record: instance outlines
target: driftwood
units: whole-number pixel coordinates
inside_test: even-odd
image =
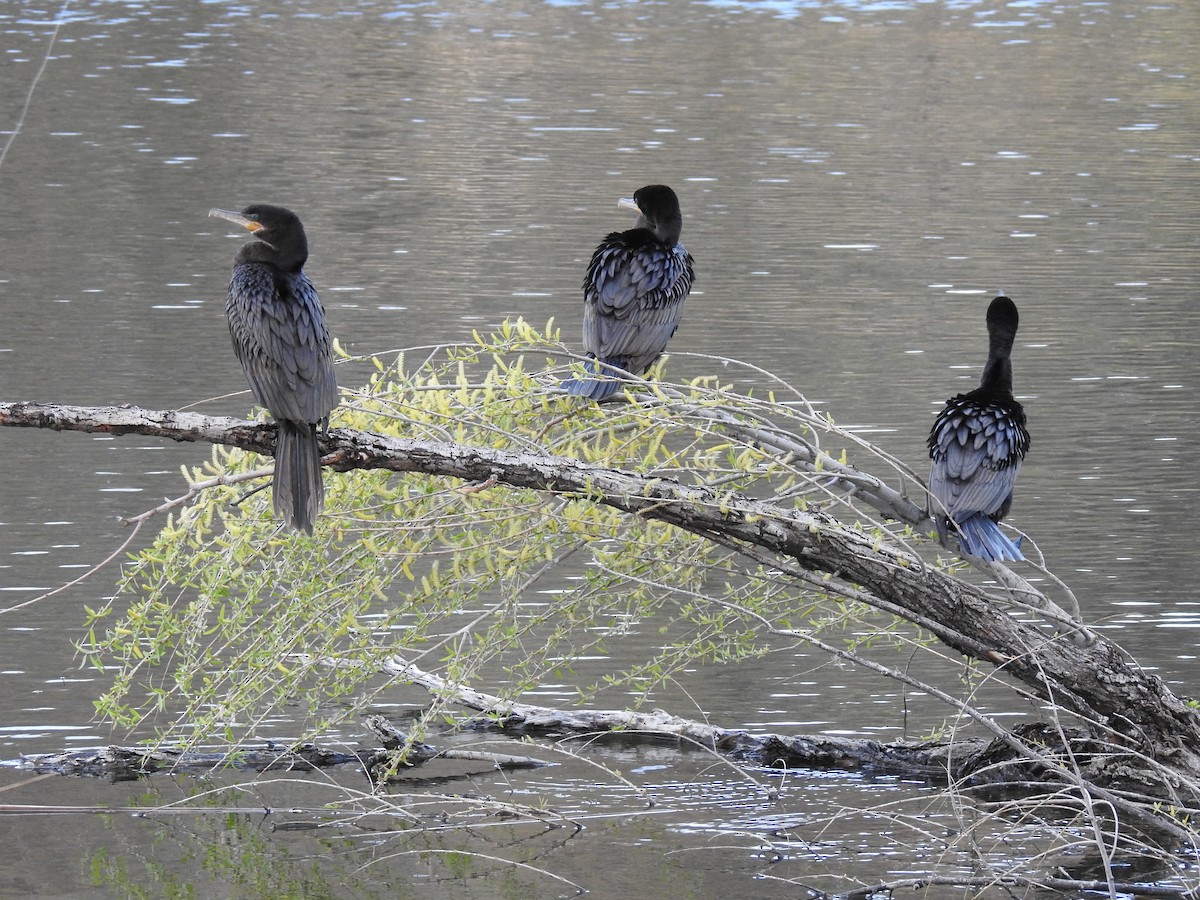
[[[962,764],[950,762],[950,743],[936,741],[918,745],[826,736],[788,736],[731,730],[658,712],[643,713],[615,710],[565,710],[506,701],[462,687],[451,691],[454,701],[488,715],[467,724],[474,727],[497,728],[508,734],[549,734],[610,732],[643,741],[667,737],[714,750],[744,763],[776,767],[848,768],[921,775],[936,783],[945,783],[947,775]],[[308,742],[292,748],[269,743],[216,750],[111,746],[21,756],[20,767],[41,774],[108,777],[124,781],[160,773],[203,775],[224,769],[246,772],[303,771],[350,765],[381,774],[391,763],[412,768],[436,759],[486,763],[490,768],[506,770],[541,767],[550,763],[530,756],[436,747],[410,738],[383,716],[370,716],[363,723],[383,746],[355,751],[331,750]],[[408,666],[392,672],[441,695],[453,689],[436,675]],[[982,753],[990,743],[981,740],[955,741],[953,755]]]
[[[365,764],[377,781],[391,779],[401,766],[410,767],[437,759],[486,763],[490,768],[507,770],[542,767],[551,764],[531,757],[471,750],[449,748],[439,749],[423,742],[411,740],[408,735],[382,716],[370,716],[365,721],[365,726],[383,743],[383,750],[374,752]]]
[[[660,711],[638,712],[623,710],[562,709],[506,700],[447,680],[395,656],[384,663],[383,670],[394,677],[419,686],[441,698],[484,714],[469,723],[477,728],[502,730],[506,734],[581,735],[608,733],[639,741],[664,738],[715,752],[740,763],[771,768],[838,768],[921,777],[933,784],[975,789],[1021,787],[1056,781],[1036,759],[1016,753],[1010,743],[1002,739],[964,738],[918,742],[890,742],[825,735],[785,735],[726,728]],[[1083,759],[1101,755],[1102,748],[1077,729],[1066,731],[1039,724],[1022,724],[1012,730],[1020,741],[1051,755],[1067,749]]]
[[[935,785],[956,781],[962,786],[1001,786],[1015,782],[1030,783],[1041,777],[1033,765],[1015,759],[1000,742],[975,739],[905,743],[828,736],[782,735],[723,728],[657,711],[644,713],[621,710],[565,710],[508,701],[470,689],[453,686],[437,676],[408,665],[399,670],[389,665],[389,672],[486,715],[466,722],[465,726],[517,735],[591,735],[607,732],[638,743],[666,739],[717,752],[739,763],[776,768],[843,768],[923,777]],[[130,747],[117,745],[21,756],[20,767],[37,773],[131,780],[157,774],[201,776],[222,770],[245,772],[293,772],[351,766],[370,772],[376,778],[392,777],[392,769],[416,767],[434,760],[480,762],[495,770],[537,768],[552,764],[530,756],[436,747],[410,738],[383,716],[370,716],[363,723],[383,746],[355,751],[333,750],[310,743],[289,747],[268,743],[207,750],[172,747]],[[1010,763],[1006,768],[997,767],[997,753]]]
[[[38,754],[22,755],[20,763],[22,768],[45,774],[104,776],[119,780],[130,780],[157,773],[207,774],[219,769],[230,769],[253,772],[311,770],[344,765],[363,765],[365,755],[324,749],[308,743],[295,747],[285,747],[267,743],[259,746],[248,745],[230,750],[191,750],[167,747],[156,748],[111,746]]]
[[[892,743],[832,736],[787,736],[730,729],[673,715],[660,710],[641,712],[624,710],[560,709],[507,700],[449,681],[394,656],[383,664],[384,673],[419,686],[444,699],[484,714],[472,722],[477,728],[496,728],[511,734],[590,734],[610,732],[639,740],[668,737],[684,744],[715,751],[748,764],[783,767],[870,768],[879,771],[922,775],[934,781],[944,782],[950,769],[947,756],[948,742],[931,742],[923,745]],[[983,750],[988,741],[969,742],[975,751]],[[962,752],[963,742],[956,742],[956,753]]]
[[[383,771],[407,744],[402,760],[404,767],[415,767],[436,759],[481,762],[493,769],[504,770],[541,767],[550,763],[531,757],[447,748],[440,749],[424,743],[407,741],[404,733],[381,717],[371,717],[366,723],[369,730],[382,740],[383,747],[354,751],[326,749],[310,743],[287,747],[274,744],[244,745],[222,750],[204,750],[169,747],[133,747],[111,746],[21,756],[20,767],[41,774],[111,777],[115,780],[130,780],[154,774],[206,775],[218,770],[249,772],[308,771],[343,766],[355,766],[370,772]]]
[[[337,428],[321,439],[326,465],[335,470],[374,469],[457,478],[476,486],[494,484],[584,497],[642,517],[655,518],[769,561],[797,577],[832,576],[847,595],[913,621],[965,656],[991,664],[1057,710],[1073,714],[1103,753],[1108,771],[1095,770],[1099,780],[1135,779],[1143,791],[1188,811],[1200,808],[1200,715],[1157,676],[1140,668],[1120,647],[1059,615],[1054,632],[1005,613],[1006,604],[1037,601],[1036,593],[1003,567],[993,569],[1004,588],[991,591],[930,566],[911,550],[854,529],[827,515],[661,478],[602,468],[573,459],[397,438]],[[20,403],[0,405],[0,425],[156,436],[178,441],[207,441],[269,454],[274,443],[274,427],[266,423],[129,407],[88,408]]]

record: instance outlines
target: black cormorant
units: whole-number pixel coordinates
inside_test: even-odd
[[[962,553],[990,560],[1023,560],[1019,546],[1007,537],[997,524],[1011,508],[1014,483],[1030,443],[1023,407],[1013,398],[1010,354],[1018,326],[1018,309],[1007,296],[996,296],[986,312],[990,347],[979,388],[949,400],[933,425],[928,441],[932,461],[929,490],[938,503],[931,511],[941,542],[945,546],[950,528],[956,525]]]
[[[593,253],[583,285],[584,299],[583,344],[590,358],[585,367],[590,377],[565,381],[564,386],[570,394],[600,401],[612,395],[620,385],[620,370],[640,376],[654,364],[677,329],[694,276],[693,259],[679,240],[683,222],[676,192],[664,185],[648,185],[637,190],[632,199],[620,199],[618,206],[634,209],[640,214],[634,229],[609,234]]]
[[[308,255],[307,239],[299,218],[287,208],[256,203],[239,212],[213,208],[208,215],[228,220],[250,231],[258,239],[243,245],[237,253],[228,290],[226,312],[234,349],[257,401],[271,413],[278,425],[273,493],[273,509],[290,527],[310,533],[324,499],[316,428],[326,422],[338,399],[329,334],[318,293],[302,269]]]

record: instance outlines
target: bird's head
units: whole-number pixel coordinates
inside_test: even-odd
[[[678,243],[682,228],[682,217],[678,199],[673,189],[665,185],[647,185],[637,190],[632,198],[621,198],[617,206],[634,210],[640,214],[636,227],[649,229],[659,241],[672,246]]]
[[[208,215],[229,221],[245,229],[291,264],[301,266],[307,258],[308,247],[304,228],[298,216],[287,208],[266,204],[252,204],[239,212],[217,208],[211,209]]]

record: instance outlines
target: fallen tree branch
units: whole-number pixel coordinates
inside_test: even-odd
[[[963,738],[919,742],[889,742],[824,735],[784,735],[723,728],[656,710],[648,713],[625,710],[558,709],[508,700],[452,682],[395,655],[381,662],[380,671],[405,682],[422,687],[438,698],[483,713],[486,718],[474,720],[479,727],[522,733],[579,734],[612,733],[635,737],[666,736],[722,754],[741,763],[771,768],[805,767],[854,769],[924,778],[931,783],[972,792],[1053,794],[1067,787],[1083,798],[1091,796],[1148,827],[1186,845],[1191,837],[1189,831],[1164,813],[1154,798],[1104,786],[1111,777],[1100,765],[1081,773],[1077,767],[1121,753],[1121,748],[1103,747],[1081,729],[1066,730],[1058,724],[1025,723],[1006,731],[995,729],[994,739]],[[1178,816],[1200,815],[1200,809],[1176,808]]]
[[[323,749],[308,743],[295,747],[284,747],[268,743],[261,746],[248,746],[222,750],[207,751],[165,747],[132,747],[112,746],[64,751],[53,753],[22,755],[20,767],[40,773],[67,775],[105,776],[120,780],[133,779],[161,772],[200,774],[223,768],[259,772],[270,770],[283,771],[320,769],[349,764],[361,765],[371,751],[356,753]]]
[[[320,439],[326,464],[336,470],[373,469],[449,477],[471,484],[492,483],[592,500],[638,516],[664,521],[692,533],[771,554],[794,565],[853,587],[859,599],[914,618],[958,653],[993,664],[1027,686],[1037,696],[1079,716],[1085,727],[1113,746],[1128,746],[1135,767],[1143,757],[1157,760],[1184,779],[1162,793],[1181,792],[1195,806],[1194,783],[1200,776],[1200,717],[1189,704],[1169,691],[1161,679],[1135,665],[1119,647],[1080,626],[1076,631],[1087,640],[1069,641],[1007,614],[1002,608],[1007,593],[989,591],[930,566],[918,555],[876,535],[860,531],[824,513],[751,498],[741,494],[591,465],[574,459],[437,442],[399,439],[369,432],[335,429]],[[92,408],[20,403],[0,405],[0,425],[157,436],[178,441],[208,441],[269,455],[275,442],[272,424],[132,407]]]
[[[380,671],[405,682],[417,685],[442,699],[485,714],[474,722],[480,726],[515,733],[589,734],[608,732],[636,737],[654,736],[669,737],[724,754],[743,763],[768,767],[810,767],[860,769],[922,777],[942,786],[953,782],[972,788],[1038,783],[1061,787],[1061,781],[1044,782],[1045,770],[1033,754],[1019,757],[1004,739],[961,738],[914,743],[881,741],[825,735],[785,735],[730,729],[660,711],[640,712],[625,710],[561,709],[508,700],[458,684],[397,657],[383,661]],[[1085,739],[1081,732],[1070,735],[1036,724],[1016,728],[1024,737],[1045,745],[1059,737],[1080,741]]]
[[[400,732],[380,717],[373,717],[379,721],[367,720],[368,729],[381,738],[384,747],[355,751],[333,750],[306,743],[293,747],[279,746],[269,742],[260,746],[246,745],[210,751],[158,746],[153,748],[114,746],[22,755],[19,766],[41,774],[102,776],[120,780],[129,780],[160,773],[203,775],[222,768],[251,772],[311,770],[350,765],[372,770],[392,760],[405,743]],[[549,764],[532,757],[448,748],[440,749],[424,743],[414,743],[403,757],[405,767],[415,767],[435,759],[481,762],[494,769],[538,768]]]
[[[383,750],[374,752],[367,763],[367,768],[377,776],[381,774],[386,775],[389,768],[394,765],[412,766],[435,759],[484,762],[497,769],[517,769],[542,767],[549,763],[530,757],[471,750],[463,750],[451,748],[439,749],[423,742],[412,740],[410,736],[397,727],[383,716],[369,716],[363,724],[382,742]]]

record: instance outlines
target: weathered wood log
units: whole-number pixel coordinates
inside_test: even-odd
[[[1026,789],[1040,783],[1055,789],[1062,784],[1038,759],[1016,753],[1010,743],[1000,739],[962,738],[916,742],[890,742],[826,735],[785,735],[724,728],[710,723],[679,717],[660,710],[638,712],[626,710],[562,709],[508,700],[455,683],[395,656],[383,662],[383,671],[403,681],[423,687],[432,694],[485,715],[472,721],[475,727],[513,734],[561,735],[607,732],[636,741],[666,738],[719,753],[738,762],[773,768],[840,768],[921,777],[936,785],[954,784],[961,789],[1002,788],[1020,784]],[[1103,755],[1103,748],[1078,728],[1069,731],[1029,722],[1012,729],[1021,741],[1051,756],[1068,751],[1084,765]]]
[[[380,716],[367,719],[368,730],[383,739],[383,747],[352,752],[325,749],[309,742],[290,748],[269,743],[207,750],[166,747],[157,748],[112,746],[21,756],[20,767],[42,774],[101,776],[119,780],[129,780],[160,773],[199,775],[222,769],[251,772],[312,770],[352,765],[369,771],[393,761],[406,742],[402,733]],[[536,768],[550,764],[533,757],[436,747],[418,742],[411,745],[401,761],[405,767],[415,767],[435,759],[481,762],[494,769]]]
[[[251,745],[221,750],[192,750],[168,747],[157,748],[110,746],[21,756],[20,767],[42,773],[111,777],[116,780],[131,780],[153,774],[166,772],[190,774],[201,774],[224,768],[253,772],[311,770],[346,765],[362,765],[370,751],[359,754],[327,750],[308,743],[293,747],[284,747],[268,743],[258,746]]]
[[[321,440],[326,465],[336,470],[375,469],[449,477],[585,498],[771,557],[797,569],[828,575],[853,588],[855,598],[914,621],[961,654],[994,665],[1057,709],[1075,714],[1082,727],[1141,772],[1153,791],[1179,806],[1200,807],[1200,714],[1155,675],[1140,668],[1121,648],[1099,635],[1079,628],[1086,640],[1070,641],[1004,612],[1005,592],[990,591],[947,574],[904,548],[861,532],[825,514],[761,501],[739,494],[590,465],[573,459],[399,438],[335,428]],[[23,403],[0,404],[0,425],[157,436],[179,441],[207,441],[270,454],[275,430],[270,424],[130,407],[89,408]]]
[[[463,705],[488,715],[467,725],[512,734],[552,734],[609,732],[634,742],[657,741],[666,738],[716,751],[740,763],[777,768],[841,768],[924,777],[932,784],[943,785],[952,780],[971,787],[1034,783],[1041,777],[1035,764],[1016,758],[1001,742],[976,739],[906,743],[828,736],[783,735],[724,728],[659,712],[643,713],[619,710],[567,710],[504,701],[481,692],[458,688],[453,696]],[[37,773],[133,780],[155,774],[204,775],[223,768],[246,772],[297,771],[353,766],[377,773],[397,762],[408,769],[437,759],[485,763],[489,768],[506,770],[543,767],[552,763],[529,756],[435,747],[427,743],[410,741],[405,733],[382,716],[370,716],[363,722],[383,747],[352,752],[325,749],[310,743],[288,748],[269,743],[208,750],[111,746],[21,756],[20,767]],[[403,668],[404,679],[444,694],[450,688],[443,679],[410,666]]]
[[[623,710],[557,709],[503,699],[445,679],[397,656],[383,661],[382,670],[398,679],[424,688],[435,696],[486,714],[473,721],[475,727],[520,734],[609,734],[635,742],[666,739],[718,753],[735,762],[770,768],[840,768],[924,778],[928,783],[970,793],[981,801],[998,801],[1002,806],[1013,799],[1059,795],[1065,790],[1077,796],[1088,794],[1128,822],[1137,821],[1143,833],[1161,845],[1193,845],[1193,833],[1177,821],[1178,814],[1195,814],[1195,809],[1167,808],[1147,797],[1147,786],[1163,788],[1153,796],[1185,794],[1178,780],[1138,773],[1118,753],[1080,729],[1067,729],[1056,723],[1023,723],[989,741],[971,738],[892,743],[824,735],[783,735],[724,728],[655,711],[646,713]]]
[[[552,764],[532,757],[453,748],[439,749],[423,742],[412,740],[409,735],[382,716],[370,716],[363,723],[381,742],[384,750],[374,752],[367,762],[367,767],[377,779],[389,777],[390,773],[401,766],[409,767],[437,759],[487,763],[490,768],[507,770],[512,769],[537,768]]]
[[[638,712],[626,710],[562,709],[510,701],[460,685],[451,684],[439,676],[395,658],[384,663],[384,671],[473,710],[486,714],[473,722],[479,728],[497,728],[511,734],[579,734],[608,732],[637,741],[667,738],[720,753],[740,762],[769,767],[795,767],[865,769],[883,773],[900,773],[928,778],[932,783],[945,784],[950,776],[949,742],[929,742],[921,744],[890,743],[826,735],[783,735],[724,728],[713,724],[675,716],[664,711]],[[989,743],[985,740],[969,740],[957,743],[954,752],[981,752]]]

